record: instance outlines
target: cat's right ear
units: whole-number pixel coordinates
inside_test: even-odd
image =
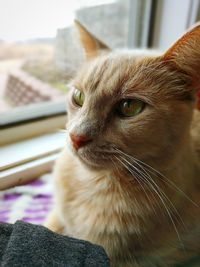
[[[200,89],[200,24],[198,23],[191,29],[187,32],[169,49],[167,51],[164,55],[164,60],[170,64],[175,68],[187,74],[190,79],[192,83],[193,89],[197,91],[198,90]]]
[[[103,50],[111,51],[110,50],[110,48],[105,44],[97,38],[84,27],[79,21],[75,20],[75,25],[79,33],[81,43],[84,49],[87,60],[88,59],[95,57]]]

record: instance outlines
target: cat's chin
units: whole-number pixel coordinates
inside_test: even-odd
[[[104,164],[94,162],[90,160],[89,160],[86,158],[82,157],[78,157],[82,164],[84,164],[84,166],[90,169],[95,169],[95,170],[104,168],[106,167],[102,165]]]
[[[104,169],[107,170],[112,168],[111,164],[109,164],[108,159],[103,159],[96,155],[94,157],[94,153],[93,155],[88,155],[84,153],[78,153],[77,155],[80,161],[87,167],[91,169],[102,169],[100,170]]]
[[[84,164],[85,167],[92,169],[100,169],[109,170],[113,168],[112,162],[106,155],[102,153],[96,152],[82,148],[77,151],[73,149],[72,150],[73,155],[79,159],[82,164]]]

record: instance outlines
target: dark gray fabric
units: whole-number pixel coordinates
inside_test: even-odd
[[[8,242],[11,234],[12,232],[12,225],[8,224],[0,224],[0,263],[1,261],[1,260],[5,252],[7,245]]]
[[[58,267],[110,267],[109,260],[104,250],[100,246],[94,245],[86,241],[79,240],[56,234],[44,227],[18,221],[14,225],[4,224],[0,224],[0,266],[5,267],[23,267],[27,266],[36,267],[51,267],[49,266]]]

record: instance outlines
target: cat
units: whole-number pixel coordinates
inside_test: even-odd
[[[112,267],[128,267],[181,266],[189,262],[198,262],[196,266],[200,266],[198,259],[200,252],[200,198],[199,194],[200,182],[200,112],[195,109],[197,92],[200,86],[200,26],[196,25],[183,36],[169,49],[161,55],[136,55],[130,51],[113,51],[89,32],[84,26],[76,22],[80,37],[86,56],[86,61],[70,84],[70,89],[68,95],[68,119],[66,127],[67,143],[56,163],[54,171],[55,181],[55,207],[45,225],[54,231],[62,234],[89,241],[102,246],[108,254]]]

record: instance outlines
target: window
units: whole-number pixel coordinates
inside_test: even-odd
[[[85,25],[90,31],[101,39],[112,48],[141,46],[145,44],[143,32],[137,29],[143,28],[144,24],[149,25],[148,20],[150,12],[150,1],[118,0],[97,1],[81,0],[70,1],[43,0],[42,1],[36,0],[32,1],[18,0],[14,1],[8,0],[3,0],[0,4],[0,117],[0,127],[13,123],[25,121],[46,116],[51,116],[65,113],[65,94],[67,90],[67,83],[83,59],[83,54],[73,27],[74,16]],[[140,26],[142,17],[144,23]],[[147,32],[149,27],[144,27]]]
[[[199,0],[179,0],[175,1],[171,0],[163,0],[161,1],[157,1],[157,4],[155,10],[154,23],[154,27],[152,37],[152,46],[158,48],[162,49],[166,49],[172,45],[183,33],[197,21],[200,19],[197,16],[198,11],[199,7]]]

